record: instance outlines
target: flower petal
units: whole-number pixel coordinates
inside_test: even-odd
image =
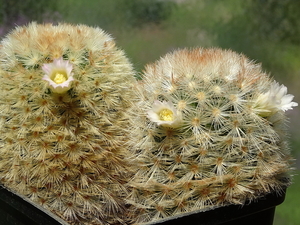
[[[54,93],[58,93],[60,94],[64,93],[70,89],[72,81],[74,80],[72,72],[73,67],[72,64],[70,64],[68,60],[63,60],[63,58],[58,58],[60,59],[55,59],[52,63],[44,64],[42,67],[43,71],[46,73],[42,79],[48,82],[50,88]],[[64,79],[57,79],[57,77],[60,78],[62,77]]]
[[[171,102],[165,102],[167,101],[161,102],[157,100],[153,102],[152,109],[147,112],[147,117],[153,122],[160,126],[177,127],[180,123],[180,118],[175,108]]]
[[[257,98],[254,104],[254,109],[262,116],[268,116],[275,113],[280,110],[284,111],[288,110],[293,108],[292,107],[298,106],[298,103],[292,102],[294,96],[290,94],[287,94],[287,87],[283,85],[279,85],[275,80],[271,85],[269,90],[265,93],[260,94]]]

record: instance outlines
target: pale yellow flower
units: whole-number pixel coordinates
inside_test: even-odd
[[[55,93],[59,93],[60,94],[64,93],[70,89],[71,87],[71,82],[74,80],[72,72],[73,67],[68,60],[63,60],[63,58],[58,58],[60,59],[55,59],[52,63],[46,64],[44,64],[42,68],[45,73],[46,73],[42,79],[46,81],[48,81],[50,89]]]
[[[180,118],[175,108],[171,102],[165,102],[167,101],[161,102],[157,100],[153,103],[152,109],[148,111],[148,118],[153,122],[158,123],[156,124],[160,126],[175,127],[179,126]]]

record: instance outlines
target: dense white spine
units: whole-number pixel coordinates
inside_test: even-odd
[[[290,168],[291,157],[286,143],[285,126],[286,118],[284,114],[285,109],[298,105],[292,101],[292,96],[286,94],[286,88],[275,83],[268,75],[261,71],[260,66],[248,60],[245,56],[229,51],[217,49],[207,49],[197,48],[192,50],[183,49],[168,54],[155,63],[146,66],[140,85],[137,91],[140,100],[132,109],[132,114],[136,116],[134,129],[131,134],[131,146],[136,151],[136,155],[140,168],[131,182],[132,190],[128,201],[138,207],[138,222],[156,221],[177,214],[229,204],[242,204],[247,200],[251,200],[271,191],[280,191],[283,187],[288,185],[289,181],[285,179]],[[279,90],[276,94],[273,90]]]
[[[126,135],[131,128],[127,112],[134,99],[132,88],[135,84],[134,72],[130,63],[122,51],[117,48],[112,38],[100,29],[81,25],[60,24],[56,26],[48,24],[42,26],[32,23],[27,26],[18,27],[2,40],[0,51],[0,114],[0,141],[1,145],[0,154],[0,171],[1,183],[13,190],[44,206],[72,224],[115,224],[129,220],[124,199],[128,192],[126,185],[133,172],[133,168],[129,161],[124,159],[131,154],[126,145]],[[67,79],[66,89],[56,90],[53,86],[53,81],[60,83]],[[58,81],[52,79],[56,72],[58,76]]]

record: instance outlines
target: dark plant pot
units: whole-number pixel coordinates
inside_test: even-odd
[[[235,205],[226,206],[203,212],[189,213],[175,217],[171,217],[166,220],[151,224],[155,225],[181,225],[185,224],[194,225],[272,225],[275,211],[275,207],[283,202],[285,198],[285,190],[280,195],[277,193],[271,193],[255,201],[248,203],[243,206]],[[2,187],[0,187],[0,224],[7,225],[66,225],[68,224],[53,214],[46,211],[37,205],[26,200],[17,194],[13,193]]]
[[[29,201],[17,194],[13,193],[1,186],[0,187],[0,224],[7,225],[69,225],[58,217],[52,213],[45,210],[40,206]]]

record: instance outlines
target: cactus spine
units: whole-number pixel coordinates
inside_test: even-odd
[[[287,174],[290,169],[291,158],[286,141],[285,127],[286,119],[284,111],[298,105],[292,101],[293,95],[287,95],[285,86],[280,86],[261,70],[260,66],[252,62],[244,56],[233,52],[217,49],[205,49],[199,48],[191,50],[183,49],[168,54],[155,63],[147,65],[144,72],[140,87],[137,91],[140,100],[131,111],[136,116],[135,127],[131,135],[131,146],[136,152],[136,157],[139,162],[139,169],[130,184],[133,188],[128,201],[140,209],[138,219],[140,223],[157,221],[163,218],[187,212],[212,208],[230,204],[242,204],[247,200],[251,200],[271,191],[280,191],[284,187],[288,185]]]
[[[1,62],[0,67],[0,110],[1,114],[0,123],[1,130],[0,137],[0,175],[2,184],[40,204],[72,224],[114,224],[125,223],[128,218],[124,199],[128,191],[125,185],[133,171],[133,166],[124,158],[130,155],[126,143],[126,131],[129,127],[129,120],[126,112],[134,97],[132,90],[135,80],[132,66],[122,51],[116,47],[112,38],[101,29],[88,27],[84,25],[76,25],[60,24],[56,26],[48,24],[42,26],[32,23],[27,26],[18,27],[2,40],[0,51]]]

